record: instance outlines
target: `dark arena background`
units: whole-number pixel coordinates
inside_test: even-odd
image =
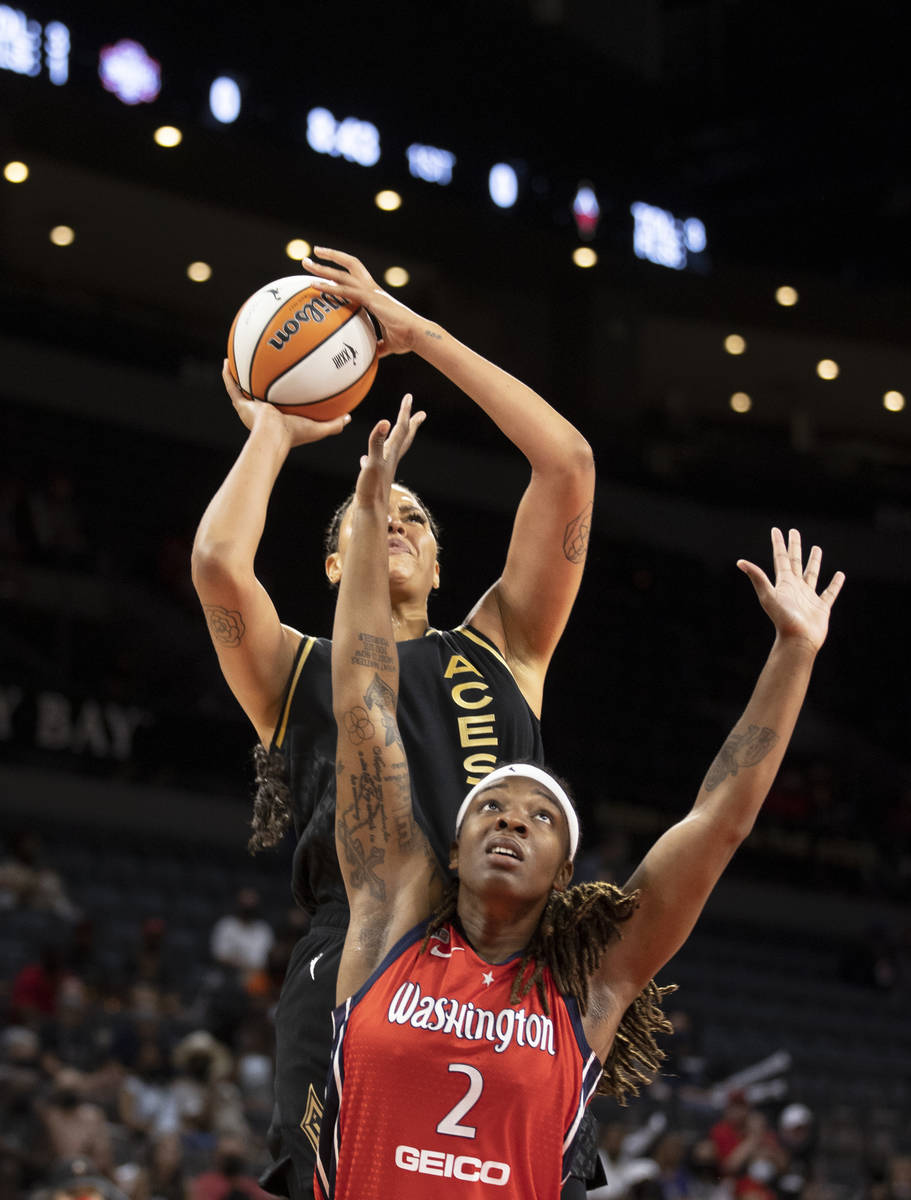
[[[239,1188],[265,1165],[272,1073],[272,1010],[301,920],[289,893],[290,849],[247,855],[254,735],[223,682],[188,575],[193,530],[245,437],[219,379],[233,312],[261,283],[297,271],[305,243],[350,249],[404,301],[542,392],[586,434],[600,477],[586,577],[546,686],[543,728],[549,759],[576,784],[584,820],[580,876],[622,880],[656,834],[686,811],[714,754],[745,702],[772,635],[736,559],[769,563],[769,526],[798,527],[847,578],[792,746],[755,831],[728,870],[690,941],[661,977],[679,984],[664,1074],[626,1109],[598,1101],[610,1200],[906,1200],[911,1192],[911,785],[908,688],[911,597],[911,397],[907,40],[897,6],[694,0],[468,0],[464,4],[172,6],[20,0],[0,5],[0,398],[0,590],[3,606],[0,682],[0,1196],[209,1197],[198,1177],[215,1169]],[[321,571],[321,529],[353,481],[368,428],[410,389],[431,415],[404,472],[443,523],[443,584],[430,618],[452,626],[499,571],[526,464],[472,404],[414,356],[383,360],[373,388],[342,437],[294,451],[277,484],[257,567],[284,620],[305,632],[329,634],[333,599]],[[241,974],[212,957],[209,936],[243,887],[255,888],[275,941],[262,969]],[[204,1108],[167,1117],[201,1051],[210,1060]],[[718,1124],[727,1112],[747,1143],[737,1172],[717,1175]]]

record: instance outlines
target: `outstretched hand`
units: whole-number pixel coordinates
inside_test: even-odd
[[[390,490],[400,461],[412,443],[419,427],[425,420],[426,412],[411,413],[412,397],[407,393],[402,399],[397,419],[394,425],[384,419],[376,424],[369,437],[367,454],[361,456],[360,467],[355,493],[358,503],[366,505],[372,503],[387,504]]]
[[[804,568],[800,534],[796,529],[790,529],[787,545],[780,530],[773,527],[771,535],[775,579],[774,586],[761,567],[745,560],[738,560],[737,565],[750,579],[763,608],[773,622],[778,637],[804,640],[815,652],[821,647],[827,635],[830,612],[845,580],[844,572],[838,571],[822,593],[816,593],[822,554],[818,546],[813,545]]]
[[[250,398],[244,393],[231,373],[227,358],[223,364],[222,377],[233,406],[245,427],[251,431],[257,423],[268,422],[279,428],[288,441],[290,447],[318,441],[341,432],[350,422],[350,413],[325,421],[316,421],[302,416],[284,413],[272,404]]]
[[[395,299],[378,285],[361,261],[354,256],[344,252],[323,247],[315,247],[314,251],[331,262],[317,264],[308,256],[301,260],[308,270],[326,284],[326,291],[363,306],[377,321],[382,331],[377,347],[378,357],[396,353],[406,353],[413,349],[420,319],[411,309]]]

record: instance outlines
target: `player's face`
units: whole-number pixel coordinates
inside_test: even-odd
[[[547,895],[554,886],[561,890],[567,886],[572,875],[572,864],[568,857],[569,831],[563,810],[547,788],[535,780],[519,776],[497,780],[475,796],[464,819],[453,856],[460,882],[480,891],[506,892],[525,899]]]
[[[399,485],[393,485],[390,495],[388,529],[390,587],[393,592],[404,591],[427,596],[432,589],[439,586],[439,565],[437,559],[437,544],[427,515],[412,493]],[[343,571],[344,559],[351,537],[352,515],[350,505],[340,525],[337,551],[326,559],[326,569],[331,582],[337,583]]]

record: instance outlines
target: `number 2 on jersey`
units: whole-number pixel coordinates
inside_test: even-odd
[[[456,1063],[450,1063],[447,1071],[465,1074],[469,1079],[468,1091],[437,1125],[436,1132],[442,1134],[472,1138],[476,1137],[476,1127],[460,1124],[461,1119],[466,1116],[479,1099],[483,1090],[483,1077],[477,1069],[469,1065]]]

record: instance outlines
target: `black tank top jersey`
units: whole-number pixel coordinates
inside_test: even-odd
[[[440,863],[446,867],[457,813],[466,792],[502,759],[543,761],[539,721],[531,711],[502,655],[488,639],[467,625],[451,631],[429,630],[423,638],[397,643],[400,664],[398,720],[409,764],[415,813]],[[296,842],[291,886],[297,903],[311,912],[321,905],[347,902],[337,860],[334,837],[336,729],[331,702],[331,641],[305,636],[296,655],[272,745],[286,756]]]

